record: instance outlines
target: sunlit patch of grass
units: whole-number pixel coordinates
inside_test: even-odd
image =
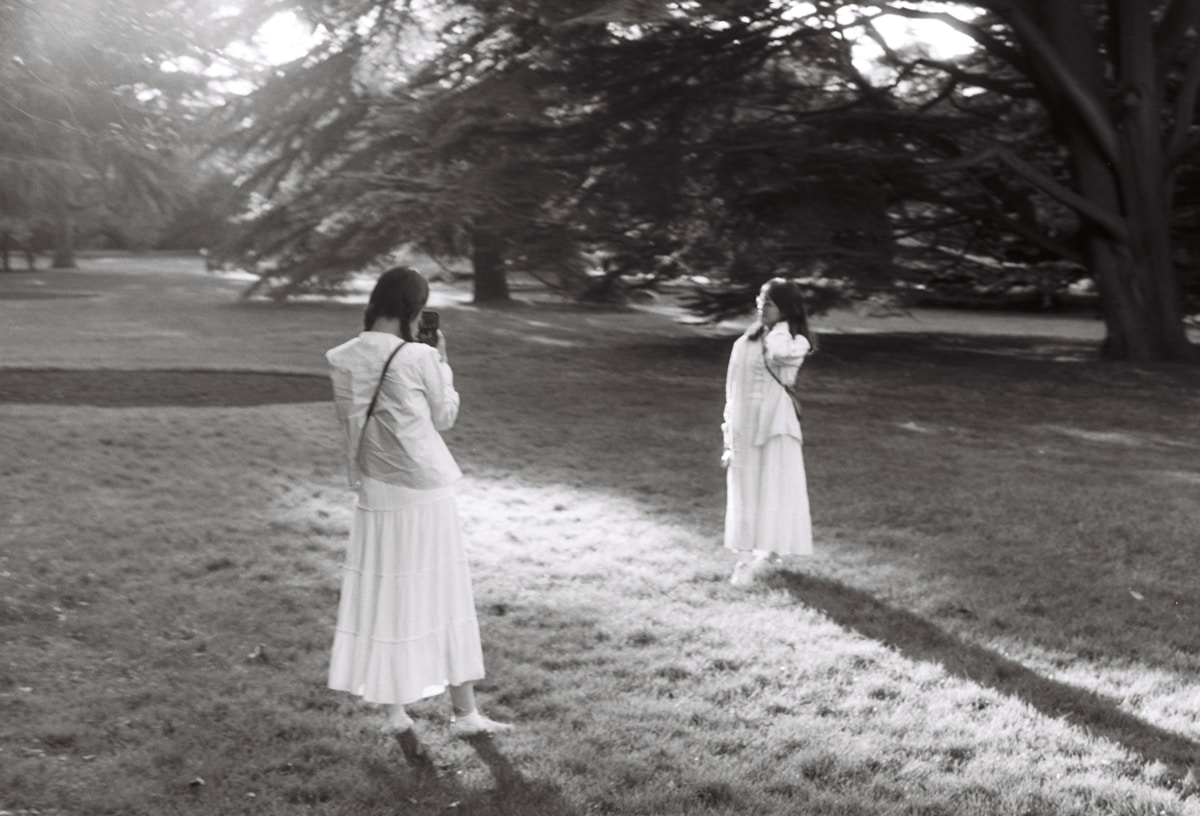
[[[0,674],[0,809],[133,814],[185,813],[628,814],[1200,814],[1200,715],[1194,483],[1171,475],[1193,473],[1198,403],[1187,373],[1048,362],[1011,339],[993,349],[934,339],[831,337],[806,373],[806,449],[819,553],[743,590],[727,585],[728,558],[719,549],[723,493],[718,424],[727,339],[698,338],[643,314],[517,309],[495,313],[447,304],[464,414],[448,437],[467,474],[460,491],[489,675],[479,688],[486,711],[521,727],[488,745],[450,740],[444,699],[412,707],[434,767],[425,773],[375,732],[379,713],[323,686],[350,508],[330,405],[113,409],[19,404],[0,406],[0,623],[6,636]]]

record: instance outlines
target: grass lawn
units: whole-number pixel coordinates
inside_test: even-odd
[[[607,313],[546,302],[476,310],[457,289],[436,287],[464,409],[448,440],[466,475],[460,486],[489,675],[479,688],[485,711],[520,728],[491,742],[450,740],[442,698],[411,709],[435,766],[423,769],[378,735],[379,712],[323,685],[350,509],[321,353],[359,330],[359,305],[238,303],[234,283],[197,272],[189,259],[91,259],[80,273],[0,274],[0,814],[68,814],[848,814],[1008,816],[1200,814],[1200,370],[1098,363],[1076,335],[830,333],[805,374],[805,440],[818,553],[740,589],[726,583],[730,560],[719,548],[724,498],[718,434],[729,336],[643,310]]]

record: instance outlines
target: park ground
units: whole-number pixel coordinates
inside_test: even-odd
[[[526,293],[510,308],[477,309],[457,286],[434,285],[464,410],[447,438],[466,474],[460,490],[489,675],[479,688],[485,711],[520,727],[492,741],[455,742],[446,735],[444,700],[412,707],[431,764],[412,762],[376,732],[379,713],[323,686],[350,508],[321,353],[359,331],[361,303],[240,301],[242,281],[205,272],[196,259],[87,258],[79,271],[0,275],[0,812],[11,814],[831,814],[1200,815],[1200,373],[1195,368],[1105,363],[1094,358],[1102,328],[1095,319],[924,312],[882,317],[846,312],[822,320],[824,347],[804,371],[806,451],[818,554],[775,570],[749,589],[728,586],[729,557],[719,549],[724,494],[719,432],[724,366],[737,326],[692,326],[664,299],[623,311],[590,310]]]

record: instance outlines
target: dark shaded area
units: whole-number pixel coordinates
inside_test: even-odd
[[[1060,401],[1063,412],[1081,420],[1089,416],[1110,425],[1120,419],[1113,398],[1128,399],[1135,403],[1167,399],[1190,400],[1200,389],[1200,366],[1166,362],[1135,363],[1101,360],[1099,346],[1084,340],[1048,337],[897,332],[822,335],[820,349],[803,365],[797,381],[803,397],[813,406],[847,388],[866,404],[894,406],[902,402],[919,402],[929,417],[940,411],[961,412],[964,408],[940,389],[960,394],[986,394],[991,401],[989,410],[973,409],[976,418],[1008,412],[1017,398],[1028,400],[1029,420],[1041,419],[1048,402]],[[691,338],[627,343],[598,363],[609,370],[706,375],[722,385],[733,336],[725,338]],[[1096,400],[1082,399],[1080,394],[1096,394]],[[972,412],[959,416],[967,420]]]
[[[950,674],[1021,700],[1049,717],[1062,718],[1142,756],[1147,762],[1157,761],[1169,766],[1176,781],[1184,779],[1189,768],[1200,767],[1200,744],[1122,711],[1114,702],[1089,691],[1043,677],[1019,663],[954,636],[913,613],[884,604],[871,595],[838,582],[791,571],[778,571],[765,579],[768,586],[788,591],[795,599],[828,615],[833,621],[872,639],[894,647],[908,659],[939,664]]]
[[[414,815],[454,813],[473,814],[511,814],[535,813],[545,816],[566,816],[578,812],[553,785],[529,780],[515,768],[500,746],[486,735],[467,740],[494,777],[494,788],[482,790],[469,790],[461,784],[454,764],[441,762],[423,743],[413,729],[395,737],[400,753],[406,764],[385,764],[374,762],[367,765],[368,772],[384,790],[394,791],[398,802],[404,803],[398,812]]]
[[[893,363],[912,365],[951,367],[1001,366],[1007,361],[1012,367],[1056,369],[1072,363],[1100,361],[1098,345],[1082,340],[1034,336],[970,335],[929,332],[874,332],[858,334],[820,334],[820,349],[805,365],[805,370],[851,364],[855,365]],[[721,361],[722,365],[727,360],[736,335],[725,337],[687,337],[655,343],[631,343],[622,349],[621,359],[632,361],[638,358]],[[1146,364],[1146,368],[1167,371],[1187,368],[1168,364]],[[1119,368],[1114,364],[1105,364],[1102,368]]]
[[[84,292],[72,292],[37,290],[10,290],[8,291],[0,291],[0,300],[43,300],[73,298],[95,298],[100,296],[96,293]]]
[[[322,402],[332,400],[331,384],[326,376],[293,373],[203,370],[35,369],[10,369],[0,369],[0,403],[21,404],[82,405],[100,407],[152,407],[183,406],[242,407],[259,405]]]
[[[476,737],[469,741],[480,759],[489,767],[496,784],[493,795],[498,809],[503,813],[521,813],[532,812],[550,814],[568,814],[577,812],[552,785],[538,781],[530,781],[515,768],[492,739],[485,737]]]
[[[396,741],[409,765],[419,774],[436,773],[436,767],[433,759],[429,753],[427,748],[417,737],[414,728],[395,734]]]

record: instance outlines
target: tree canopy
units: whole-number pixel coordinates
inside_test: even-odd
[[[1184,333],[1184,285],[1196,275],[1188,232],[1195,173],[1195,99],[1200,80],[1199,0],[987,0],[972,3],[860,2],[785,3],[768,0],[669,2],[391,2],[380,0],[314,4],[273,0],[259,15],[290,7],[326,34],[309,55],[279,69],[231,110],[240,127],[225,145],[245,157],[242,182],[260,196],[232,250],[270,264],[268,282],[290,288],[337,280],[410,243],[431,253],[473,258],[477,300],[506,298],[505,270],[516,265],[578,294],[603,297],[619,286],[687,273],[721,283],[705,307],[718,312],[776,273],[803,276],[818,296],[860,297],[912,283],[947,265],[1056,262],[1092,276],[1100,290],[1112,357],[1186,360],[1195,354]],[[935,20],[974,39],[976,51],[954,59],[940,58],[919,43],[890,44],[877,25],[884,15]],[[876,41],[884,57],[866,71],[854,50],[863,40]]]
[[[1196,103],[1200,80],[1200,3],[1193,0],[989,0],[976,4],[988,12],[976,20],[954,24],[980,44],[979,69],[932,64],[950,83],[999,98],[1013,111],[1018,104],[1035,129],[1028,140],[1015,139],[1002,118],[986,131],[986,139],[929,168],[958,175],[985,205],[1007,207],[1006,200],[985,188],[1000,178],[1031,205],[1008,216],[1013,231],[1030,244],[1082,265],[1098,285],[1107,329],[1106,351],[1113,357],[1139,359],[1197,359],[1184,331],[1184,286],[1196,277],[1196,259],[1184,252],[1183,229],[1190,206],[1180,181],[1191,177],[1197,150]],[[909,4],[873,2],[862,5],[909,16],[927,14]]]

